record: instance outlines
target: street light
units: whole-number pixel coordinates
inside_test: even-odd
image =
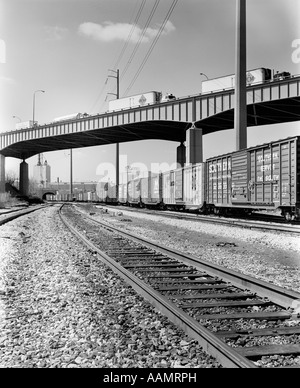
[[[44,90],[36,90],[33,95],[33,127],[35,124],[35,94],[38,92],[46,93],[45,92]]]
[[[44,90],[36,90],[33,95],[33,128],[35,125],[35,94],[38,92],[46,93],[45,92]],[[41,164],[41,156],[42,155],[38,154],[38,166],[42,165]]]
[[[206,77],[208,81],[209,79],[206,74],[201,72],[200,75],[202,75]]]
[[[14,115],[14,116],[11,117],[18,119],[20,123],[21,122],[23,121],[19,118],[19,117]]]

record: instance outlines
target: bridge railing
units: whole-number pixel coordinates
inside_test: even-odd
[[[67,121],[55,122],[27,129],[16,130],[0,134],[0,149],[3,149],[15,143],[35,139],[55,136],[117,126],[146,121],[164,120],[175,121],[180,121],[189,123],[201,120],[227,110],[233,109],[235,105],[234,89],[216,91],[215,92],[188,96],[163,103],[93,115],[84,118]],[[300,76],[296,76],[285,80],[269,82],[257,85],[247,87],[247,104],[261,103],[267,101],[296,97],[300,97]]]

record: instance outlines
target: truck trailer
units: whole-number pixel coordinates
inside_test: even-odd
[[[235,74],[225,76],[207,80],[202,82],[202,93],[215,92],[235,88]],[[246,77],[247,86],[261,83],[272,80],[272,74],[271,69],[263,68],[257,68],[259,69],[254,69],[247,72]]]
[[[39,123],[36,121],[28,120],[30,121],[16,123],[15,128],[17,130],[26,129],[31,128],[37,125]]]
[[[126,109],[134,108],[138,107],[145,106],[152,104],[171,101],[177,98],[172,93],[168,93],[164,95],[160,92],[154,91],[144,93],[131,96],[117,99],[109,101],[109,107],[108,112],[115,111]]]
[[[150,92],[145,93],[117,99],[109,101],[109,111],[114,111],[123,109],[127,109],[142,106],[146,106],[144,105],[159,103],[161,100],[161,92],[152,91]]]

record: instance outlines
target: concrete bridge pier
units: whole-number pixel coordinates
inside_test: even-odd
[[[179,168],[184,167],[186,160],[186,148],[184,144],[182,142],[177,148],[177,168]]]
[[[22,163],[20,163],[19,184],[19,190],[22,195],[26,195],[26,197],[29,193],[29,181],[28,168],[28,164],[27,164],[24,159]]]
[[[188,165],[203,162],[203,131],[201,128],[197,128],[193,125],[191,128],[186,131],[186,165]]]
[[[0,193],[5,193],[5,156],[4,156],[0,154]]]

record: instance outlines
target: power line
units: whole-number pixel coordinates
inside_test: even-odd
[[[144,26],[141,34],[138,41],[135,46],[131,55],[124,69],[121,74],[120,82],[122,81],[125,75],[135,56],[138,50],[141,43],[144,38],[150,24],[159,5],[160,1],[161,0],[156,0],[152,8],[149,16]]]
[[[142,4],[140,6],[136,17],[135,18],[134,23],[132,27],[128,37],[118,58],[116,64],[111,68],[116,69],[118,65],[123,56],[126,49],[133,33],[141,14],[147,0],[143,0]],[[103,84],[102,88],[95,101],[90,111],[93,111],[98,102],[102,96],[108,82],[108,77],[107,77],[104,84]],[[138,2],[140,0],[137,0],[134,10],[134,11],[130,20],[129,24],[131,24],[133,20],[136,8],[137,8]],[[105,101],[104,101],[101,106],[100,111],[102,107]]]
[[[166,24],[175,8],[178,2],[178,0],[174,0],[162,24],[153,41],[139,68],[136,73],[130,84],[126,90],[124,94],[124,95],[128,95],[127,94],[134,84],[143,69],[149,58],[161,35],[164,29]]]
[[[160,0],[156,0],[154,5],[147,20],[139,39],[135,46],[133,51],[123,71],[121,76],[121,80],[122,80],[126,73],[140,45],[143,39],[152,20],[158,6],[160,2]]]
[[[141,4],[135,19],[129,34],[126,41],[123,46],[122,50],[118,58],[116,63],[113,68],[114,69],[116,69],[118,66],[123,56],[130,41],[134,31],[136,27],[142,12],[144,7],[146,3],[146,0],[143,0]],[[131,19],[130,23],[130,25],[132,21]]]
[[[95,110],[94,109],[101,97],[104,92],[105,89],[108,81],[108,77],[107,76],[105,83],[104,83],[102,88],[92,107],[90,110],[91,111]]]

